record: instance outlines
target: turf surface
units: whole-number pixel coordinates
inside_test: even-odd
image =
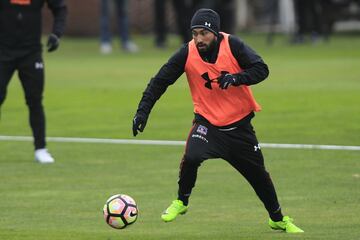
[[[176,196],[178,167],[184,147],[148,146],[71,143],[49,143],[48,147],[56,158],[56,164],[45,166],[33,163],[32,146],[31,142],[0,142],[0,239],[212,239],[360,239],[360,151],[348,151],[263,149],[268,169],[272,174],[284,212],[294,217],[297,224],[306,231],[303,235],[290,235],[274,232],[266,226],[267,216],[262,205],[252,190],[242,177],[223,161],[210,160],[200,168],[197,186],[194,190],[189,212],[172,223],[165,224],[160,221],[160,214]],[[260,54],[269,65],[271,73],[267,80],[252,89],[263,109],[253,121],[260,142],[351,145],[360,145],[360,80],[360,38],[349,36],[336,36],[327,44],[296,46],[288,46],[280,36],[272,47],[266,46],[263,35],[243,35],[244,39]],[[98,53],[98,42],[94,39],[64,39],[58,52],[44,55],[46,62],[46,83],[45,102],[47,117],[47,136],[58,137],[131,138],[131,122],[142,92],[149,80],[163,63],[177,49],[178,42],[172,38],[169,50],[160,51],[152,48],[152,39],[139,36],[138,41],[142,49],[141,54],[129,55],[120,51],[104,57]],[[185,78],[181,77],[168,91],[155,106],[145,131],[138,139],[184,140],[190,127],[192,118],[192,105]],[[124,193],[131,195],[138,203],[140,211],[139,221],[129,228],[122,231],[114,230],[105,225],[101,212],[104,202],[111,194]],[[1,110],[0,135],[30,135],[22,91],[18,80],[15,76],[9,87],[7,100]]]

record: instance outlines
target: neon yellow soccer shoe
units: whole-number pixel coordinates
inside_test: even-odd
[[[293,223],[293,219],[288,216],[284,216],[282,220],[283,221],[274,222],[273,220],[269,219],[269,225],[272,229],[276,230],[280,230],[284,231],[288,233],[300,233],[304,232],[303,230],[298,227],[294,224]]]
[[[174,200],[171,204],[164,212],[161,216],[161,217],[164,222],[168,222],[172,221],[180,214],[184,214],[187,212],[188,208],[188,206],[185,206],[181,200]]]

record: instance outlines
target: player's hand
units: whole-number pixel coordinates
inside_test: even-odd
[[[47,48],[47,51],[50,52],[55,51],[59,46],[59,38],[58,36],[54,34],[50,34],[48,38],[47,45],[46,44]]]
[[[146,125],[148,117],[144,115],[137,113],[133,119],[133,124],[132,128],[133,132],[133,136],[136,136],[138,133],[138,131],[143,132],[144,129]]]
[[[240,85],[240,81],[238,80],[236,76],[232,75],[233,74],[225,73],[227,74],[222,74],[218,79],[219,87],[222,89],[226,89],[232,85],[234,86],[238,86]]]

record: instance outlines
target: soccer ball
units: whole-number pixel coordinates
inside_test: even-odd
[[[106,202],[103,208],[103,212],[104,218],[107,224],[114,228],[118,229],[122,229],[133,223],[137,220],[138,214],[138,210],[137,205],[133,198],[127,195],[123,194],[116,194],[118,195],[111,196]]]

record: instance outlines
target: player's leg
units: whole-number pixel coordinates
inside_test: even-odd
[[[289,232],[298,232],[303,231],[287,220],[289,218],[282,215],[280,204],[279,204],[275,188],[269,173],[266,170],[264,163],[264,159],[252,126],[250,123],[244,125],[227,135],[231,138],[232,145],[237,146],[231,149],[231,154],[232,158],[227,161],[244,176],[251,185],[269,213],[270,219],[273,222],[283,222],[283,219],[287,221],[285,230]]]
[[[100,52],[103,54],[108,54],[112,52],[111,38],[110,21],[110,11],[109,0],[100,0],[99,9],[100,7],[100,24]]]
[[[167,31],[166,20],[166,9],[165,11],[167,1],[163,0],[155,0],[154,3],[154,22],[155,42],[155,46],[160,48],[164,48],[166,44]]]
[[[15,70],[15,63],[12,61],[0,61],[0,120],[1,118],[1,107],[5,100],[7,91],[7,87]]]
[[[231,165],[241,173],[251,185],[260,199],[263,203],[269,214],[272,219],[277,220],[281,220],[283,216],[281,212],[281,208],[277,198],[277,195],[270,175],[262,164],[263,158],[260,150],[257,150],[258,153],[251,154],[251,153],[243,151],[243,158],[233,158],[228,161]],[[254,146],[251,147],[254,149]]]
[[[185,153],[180,164],[179,176],[178,185],[178,198],[172,202],[172,203],[165,211],[161,216],[164,221],[167,222],[174,220],[179,214],[183,214],[187,211],[188,207],[188,201],[191,193],[196,181],[198,169],[202,162],[207,159],[212,158],[216,158],[217,156],[215,139],[212,137],[211,128],[213,127],[203,124],[195,123],[192,128],[188,137],[185,149]]]
[[[42,59],[41,52],[37,52],[24,58],[20,61],[18,69],[19,75],[20,80],[24,90],[26,102],[29,110],[29,120],[31,128],[33,133],[35,150],[35,157],[39,162],[44,163],[51,163],[55,161],[51,156],[46,150],[45,133],[45,116],[44,109],[42,103],[44,87],[44,64]]]
[[[121,43],[123,50],[128,52],[133,53],[137,52],[139,50],[137,45],[130,39],[129,23],[128,8],[128,4],[129,4],[128,0],[117,0],[115,1],[117,13],[117,23],[119,35],[120,35]]]

